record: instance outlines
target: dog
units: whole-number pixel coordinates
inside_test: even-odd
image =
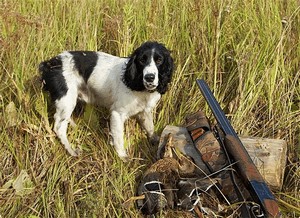
[[[134,117],[145,131],[150,142],[154,143],[158,142],[158,138],[154,131],[153,117],[152,111],[161,97],[168,89],[168,85],[171,81],[174,68],[174,62],[170,51],[161,43],[154,41],[147,41],[141,45],[128,57],[120,57],[111,55],[103,52],[87,51],[66,51],[48,60],[41,62],[39,66],[39,71],[41,72],[44,89],[50,93],[51,98],[55,105],[56,111],[54,115],[54,131],[67,151],[73,156],[77,156],[81,150],[73,150],[67,138],[67,130],[69,122],[73,123],[71,116],[74,110],[78,100],[108,108],[110,111],[110,133],[112,140],[111,144],[113,144],[119,157],[124,160],[128,158],[123,139],[124,123],[128,118]]]

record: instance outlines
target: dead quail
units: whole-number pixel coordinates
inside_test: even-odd
[[[161,210],[165,208],[173,208],[176,201],[176,186],[179,179],[179,164],[177,160],[172,157],[172,151],[170,148],[172,139],[170,135],[166,145],[166,151],[164,157],[151,165],[146,171],[138,187],[137,195],[145,195],[144,199],[137,200],[137,206],[143,214],[154,214]]]
[[[156,161],[145,173],[139,185],[138,190],[138,195],[145,195],[145,199],[139,200],[137,202],[137,207],[141,210],[143,214],[154,214],[161,210],[165,208],[174,208],[174,202],[176,201],[174,192],[176,191],[176,185],[179,178],[178,167],[178,163],[175,159],[168,157]]]

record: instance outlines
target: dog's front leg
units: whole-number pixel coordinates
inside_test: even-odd
[[[114,146],[117,152],[119,157],[123,160],[126,160],[128,156],[127,155],[126,149],[124,147],[124,141],[123,137],[124,127],[124,123],[126,119],[126,117],[116,111],[112,111],[110,121],[110,133],[112,137],[112,143]]]
[[[149,140],[152,145],[157,145],[159,141],[159,138],[154,131],[154,129],[153,116],[152,111],[148,111],[144,110],[146,111],[140,112],[140,113],[136,115],[136,118],[141,127],[146,131],[147,135],[147,136]]]

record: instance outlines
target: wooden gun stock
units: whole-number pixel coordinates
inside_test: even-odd
[[[227,151],[233,160],[236,161],[237,168],[240,175],[246,185],[250,190],[250,192],[255,201],[260,203],[265,213],[265,217],[280,217],[280,214],[277,202],[255,165],[244,147],[238,139],[231,135],[225,135],[225,146]]]

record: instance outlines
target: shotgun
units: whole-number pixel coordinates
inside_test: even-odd
[[[222,131],[224,136],[224,145],[229,155],[236,164],[238,172],[241,176],[242,181],[250,192],[252,197],[256,203],[258,203],[263,210],[263,217],[269,218],[270,217],[281,217],[281,216],[277,202],[274,196],[258,170],[252,160],[242,143],[229,121],[226,117],[219,104],[212,93],[207,84],[204,80],[197,79],[196,82],[199,87],[202,94],[209,106],[217,122],[219,127]]]

